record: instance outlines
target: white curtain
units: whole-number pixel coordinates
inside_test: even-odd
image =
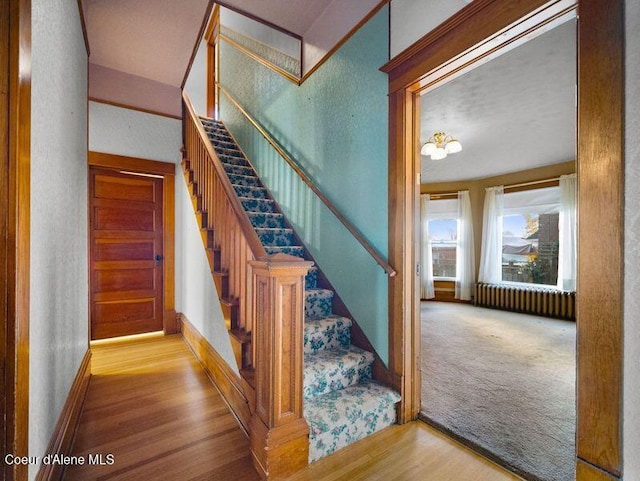
[[[557,285],[558,289],[569,291],[575,291],[576,287],[576,275],[577,269],[576,265],[577,245],[576,204],[576,174],[564,175],[560,177],[560,202],[559,225],[559,245],[558,268],[558,278]]]
[[[479,274],[479,281],[486,283],[499,283],[502,279],[502,230],[503,204],[504,206],[503,194],[504,190],[503,186],[487,187],[485,194],[483,217],[483,226],[481,256],[481,260]]]
[[[421,295],[421,299],[431,299],[435,297],[433,277],[433,268],[431,244],[429,237],[428,216],[430,200],[430,196],[426,194],[421,196],[421,244],[421,259],[420,263]]]
[[[471,300],[471,296],[475,282],[475,256],[472,215],[469,191],[458,191],[457,235],[456,266],[455,299]]]

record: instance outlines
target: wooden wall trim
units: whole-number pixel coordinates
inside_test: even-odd
[[[88,151],[88,161],[89,165],[97,167],[115,169],[121,169],[139,171],[145,173],[160,175],[175,175],[176,165],[172,163],[125,156],[101,152]]]
[[[579,5],[578,51],[578,165],[578,233],[577,372],[577,425],[576,448],[578,457],[618,477],[622,469],[622,398],[624,234],[624,62],[623,51],[624,39],[623,0],[610,0],[606,2],[581,1]],[[606,148],[600,142],[602,132],[607,132]],[[596,479],[590,475],[583,479]]]
[[[300,78],[250,50],[234,40],[221,33],[219,34],[219,38],[262,65],[285,78],[296,85],[300,85]]]
[[[88,349],[83,358],[53,432],[48,446],[44,455],[70,455],[74,437],[80,418],[91,374],[91,350]],[[64,472],[64,465],[51,463],[47,465],[41,464],[41,465],[36,477],[36,481],[62,481]]]
[[[2,388],[5,393],[3,414],[5,418],[3,437],[5,452],[20,456],[28,455],[29,393],[29,324],[30,220],[30,155],[31,133],[31,0],[10,0],[2,4],[4,26],[9,25],[6,31],[3,27],[1,55],[3,64],[2,71],[4,85],[2,107],[6,113],[2,118],[0,135],[4,140],[0,144],[4,150],[0,160],[0,184],[7,188],[2,190],[5,199],[0,202],[2,209],[0,217],[6,241],[0,254],[0,262],[6,269],[6,277],[0,276],[5,282],[0,290],[3,297],[2,328],[6,336],[3,340],[2,352],[5,369]],[[2,462],[1,472],[7,481],[22,481],[28,478],[28,466],[22,465],[7,466]]]
[[[83,35],[87,56],[90,56],[90,51],[89,42],[86,24],[86,19],[84,13],[84,2],[87,0],[77,0],[78,9],[79,11],[80,19]]]
[[[577,381],[577,461],[577,481],[617,479],[621,473],[622,440],[621,436],[623,293],[623,154],[624,113],[623,108],[623,42],[624,38],[623,1],[593,2],[577,1],[579,10],[578,61],[578,177],[579,227]],[[416,246],[415,240],[416,204],[412,184],[416,182],[415,159],[419,148],[416,115],[419,98],[413,94],[417,83],[424,75],[525,16],[546,7],[545,1],[476,0],[459,15],[436,29],[408,50],[412,53],[390,63],[382,69],[389,73],[390,105],[389,170],[389,256],[399,275],[390,280],[390,368],[403,396],[399,419],[411,418],[416,399],[411,397],[420,381],[415,365],[420,353],[414,338],[419,337],[419,317],[412,308],[412,299],[417,296],[417,282],[414,275]],[[611,141],[605,149],[600,140],[603,130]],[[566,2],[549,2],[564,8]],[[603,289],[602,277],[608,280]]]
[[[166,335],[178,333],[175,306],[175,173],[176,165],[172,163],[124,156],[100,152],[88,151],[88,162],[89,166],[163,176],[163,223],[164,227],[163,248],[164,311],[163,318],[163,329]]]
[[[183,338],[195,356],[200,362],[213,383],[247,435],[249,431],[249,425],[255,401],[255,395],[247,384],[234,372],[220,355],[193,325],[182,312],[177,314],[181,326]]]
[[[88,100],[93,102],[100,103],[116,107],[127,109],[149,114],[180,120],[182,120],[180,116],[158,111],[130,105],[113,101],[102,99],[95,97],[89,97]]]
[[[520,0],[508,2],[501,0],[475,0],[455,14],[386,64],[380,69],[389,74],[390,92],[409,87],[434,69],[481,44],[482,42],[526,16],[531,14],[547,4],[558,3],[562,0]]]

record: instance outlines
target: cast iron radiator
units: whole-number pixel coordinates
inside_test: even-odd
[[[500,285],[495,284],[477,283],[475,287],[475,299],[474,304],[477,306],[493,308],[575,321],[575,292],[561,291],[532,287]]]

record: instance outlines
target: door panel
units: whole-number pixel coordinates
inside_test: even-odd
[[[163,179],[122,173],[92,167],[90,171],[90,212],[91,230],[90,234],[91,322],[91,339],[98,339],[163,330],[163,269],[162,265],[163,249]]]

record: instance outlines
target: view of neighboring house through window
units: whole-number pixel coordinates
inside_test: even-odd
[[[429,221],[429,236],[431,243],[432,251],[433,273],[434,278],[456,278],[456,258],[457,236],[457,219],[435,219]]]
[[[558,187],[545,188],[504,194],[504,214],[502,220],[502,281],[546,285],[553,286],[557,285],[559,245],[559,214],[560,192]]]

